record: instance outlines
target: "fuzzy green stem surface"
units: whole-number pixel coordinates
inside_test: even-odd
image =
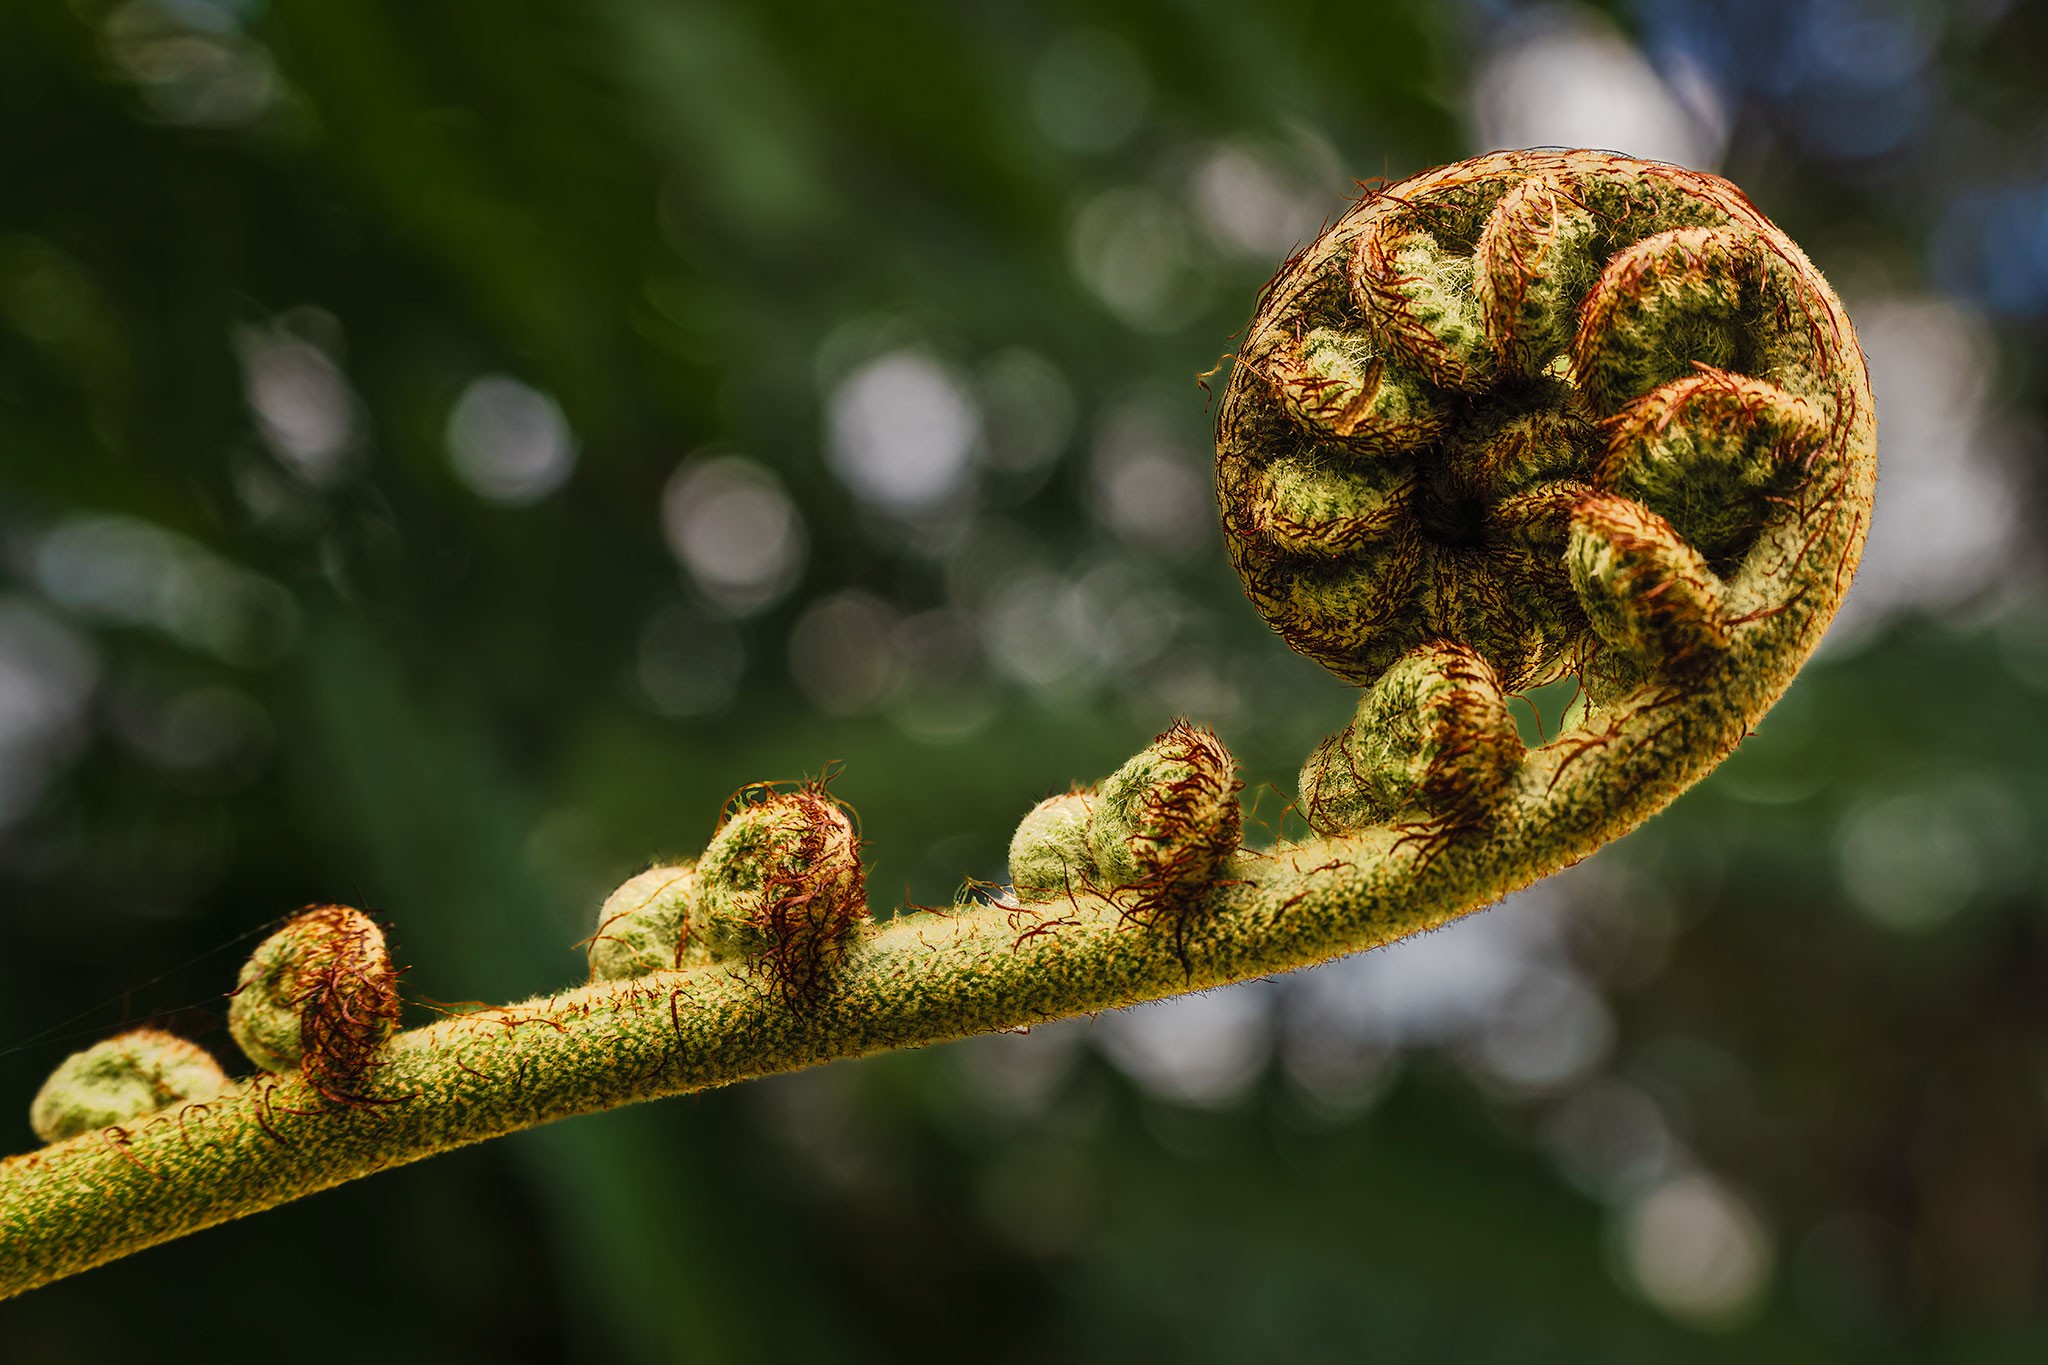
[[[1598,782],[1575,782],[1566,750],[1541,753],[1521,773],[1517,807],[1545,817],[1446,844],[1385,829],[1240,858],[1192,915],[1181,957],[1170,934],[1130,919],[1114,902],[1090,895],[1018,909],[1001,905],[900,916],[871,932],[824,994],[794,1009],[764,979],[725,965],[660,972],[443,1020],[396,1036],[357,1103],[330,1104],[296,1073],[241,1082],[216,1097],[0,1161],[0,1292],[11,1295],[163,1242],[393,1166],[553,1120],[847,1058],[1057,1020],[1310,965],[1436,927],[1510,889],[1577,860],[1663,805],[1675,756],[1702,768],[1742,737],[1741,710],[1694,703],[1674,710],[1647,693],[1602,742],[1630,752],[1620,764],[1579,769]]]

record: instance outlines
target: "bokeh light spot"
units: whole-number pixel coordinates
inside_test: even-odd
[[[1689,110],[1637,49],[1590,10],[1576,8],[1552,10],[1531,23],[1486,61],[1471,88],[1473,122],[1482,148],[1550,146],[1602,148],[1711,171],[1718,164],[1722,149],[1721,131]],[[1696,101],[1704,96],[1703,77],[1690,83]]]
[[[1626,1208],[1621,1245],[1630,1277],[1646,1299],[1673,1316],[1707,1328],[1736,1325],[1752,1310],[1768,1280],[1774,1255],[1770,1237],[1751,1207],[1721,1183],[1702,1173],[1688,1172],[1665,1181]]]
[[[476,378],[463,391],[449,414],[446,433],[451,465],[464,484],[485,500],[515,506],[536,502],[558,489],[569,477],[577,461],[577,445],[558,404],[551,397],[512,378],[493,374]]]
[[[331,315],[316,309],[297,309],[266,325],[237,328],[234,340],[243,371],[245,395],[263,441],[280,463],[313,487],[328,487],[347,471],[357,450],[358,402],[328,344],[339,340],[339,324]]]
[[[856,368],[833,391],[829,399],[827,442],[832,468],[856,495],[882,511],[905,514],[927,511],[950,500],[972,474],[972,458],[980,438],[981,420],[977,405],[963,384],[929,355],[913,350],[899,350],[877,357]]]
[[[778,477],[758,463],[741,456],[715,456],[685,462],[670,479],[662,499],[663,528],[671,550],[708,601],[733,617],[751,615],[778,601],[794,585],[802,566],[806,543],[803,522]]]
[[[1271,1053],[1270,988],[1256,981],[1117,1011],[1097,1021],[1095,1039],[1109,1059],[1149,1093],[1161,1099],[1194,1106],[1222,1106],[1243,1096],[1261,1072]]]

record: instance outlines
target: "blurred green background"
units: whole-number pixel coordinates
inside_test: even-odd
[[[607,888],[654,855],[696,851],[733,788],[845,765],[834,789],[862,813],[877,905],[944,902],[967,876],[1001,880],[1008,830],[1038,795],[1109,770],[1178,712],[1217,727],[1245,763],[1259,820],[1275,820],[1307,748],[1347,717],[1346,691],[1280,646],[1242,600],[1214,528],[1202,388],[1273,264],[1340,210],[1352,183],[1511,144],[1600,145],[1723,171],[1802,243],[1845,296],[1870,352],[1883,429],[1884,482],[1865,571],[1821,657],[1734,760],[1648,828],[1498,910],[1360,960],[1112,1017],[834,1068],[560,1125],[352,1185],[0,1305],[7,1361],[196,1360],[287,1348],[298,1361],[735,1360],[2033,1361],[2048,1358],[2048,937],[2048,607],[2038,568],[2048,284],[2048,12],[2002,0],[1649,0],[1600,8],[1422,0],[795,3],[791,0],[17,0],[0,11],[0,1078],[10,1151],[28,1148],[27,1099],[64,1053],[131,1021],[160,1019],[230,1056],[219,995],[263,926],[305,902],[348,900],[388,920],[414,1001],[504,1000],[581,978],[577,943]]]

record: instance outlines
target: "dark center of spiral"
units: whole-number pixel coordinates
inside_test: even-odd
[[[1443,487],[1443,481],[1429,481],[1422,486],[1417,501],[1416,516],[1423,533],[1438,545],[1448,548],[1467,549],[1480,547],[1486,537],[1486,501],[1471,490]]]

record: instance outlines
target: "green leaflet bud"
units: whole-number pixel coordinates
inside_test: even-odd
[[[1312,330],[1298,340],[1290,336],[1277,337],[1269,350],[1256,360],[1288,414],[1348,449],[1368,454],[1416,447],[1439,434],[1445,422],[1441,412],[1416,383],[1384,364],[1365,337],[1325,328]]]
[[[1137,891],[1141,911],[1216,881],[1223,865],[1240,847],[1241,819],[1234,759],[1212,732],[1181,719],[1102,783],[1094,803],[1090,845],[1105,888]]]
[[[1353,262],[1352,284],[1380,346],[1434,384],[1448,389],[1477,390],[1490,381],[1495,365],[1493,348],[1482,324],[1479,307],[1473,296],[1474,268],[1473,258],[1445,251],[1431,232],[1419,231],[1391,238],[1376,236],[1362,240]]]
[[[1750,541],[1766,516],[1760,495],[1773,494],[1803,470],[1807,458],[1828,440],[1828,425],[1818,403],[1794,395],[1769,381],[1706,368],[1656,388],[1608,421],[1608,448],[1600,482],[1656,511],[1713,563]]]
[[[1009,873],[1017,897],[1024,902],[1057,900],[1093,887],[1098,879],[1089,838],[1094,792],[1078,789],[1043,800],[1025,816],[1014,834],[1009,851]]]
[[[1423,628],[1423,586],[1430,578],[1433,565],[1430,549],[1412,526],[1381,544],[1370,545],[1340,560],[1291,561],[1285,577],[1276,577],[1271,598],[1263,595],[1263,582],[1253,598],[1289,645],[1326,663],[1349,679],[1367,683],[1404,651]]]
[[[325,905],[306,910],[260,944],[243,967],[229,1007],[229,1030],[247,1057],[264,1071],[281,1072],[300,1066],[308,1082],[325,1098],[345,1099],[355,1092],[401,1016],[395,976],[381,930],[369,917],[347,906]]]
[[[695,869],[707,947],[715,957],[741,957],[768,974],[786,994],[799,995],[820,989],[843,956],[850,939],[867,918],[863,870],[859,858],[859,841],[844,806],[814,782],[783,792],[761,784],[736,795]]]
[[[1480,820],[1503,793],[1525,753],[1496,673],[1486,660],[1468,647],[1438,641],[1418,648],[1393,665],[1362,697],[1350,726],[1321,743],[1301,773],[1301,799],[1310,824],[1333,833],[1413,812],[1454,824]]]
[[[1755,307],[1745,308],[1746,284],[1756,278],[1759,246],[1753,235],[1722,228],[1685,228],[1654,234],[1621,250],[1607,264],[1582,313],[1570,355],[1574,381],[1598,414],[1612,414],[1634,397],[1691,371],[1695,363],[1723,369],[1737,368],[1750,344],[1744,333],[1757,316]]]
[[[1478,242],[1474,293],[1488,330],[1494,336],[1504,371],[1523,376],[1536,375],[1564,350],[1574,332],[1577,311],[1597,272],[1594,250],[1600,235],[1598,222],[1571,197],[1557,177],[1537,174],[1508,191],[1488,219]]]
[[[228,1084],[223,1071],[211,1054],[194,1043],[156,1029],[140,1028],[107,1039],[72,1055],[59,1065],[35,1096],[30,1112],[30,1123],[40,1140],[51,1143],[148,1116],[172,1105],[215,1094]]]
[[[1259,475],[1267,485],[1247,506],[1264,518],[1264,528],[1276,544],[1291,552],[1329,557],[1348,555],[1402,527],[1415,482],[1412,476],[1357,468],[1350,459],[1322,463],[1292,458],[1277,460]]]
[[[655,971],[704,965],[714,960],[694,909],[696,878],[692,863],[656,865],[632,877],[610,894],[599,911],[596,931],[588,944],[591,980],[634,978]]]
[[[1722,606],[1722,584],[1703,559],[1662,517],[1630,499],[1603,493],[1589,496],[1574,513],[1566,562],[1594,632],[1628,665],[1615,681],[1630,681],[1633,675],[1677,670],[1698,658],[1727,648],[1731,636]]]

